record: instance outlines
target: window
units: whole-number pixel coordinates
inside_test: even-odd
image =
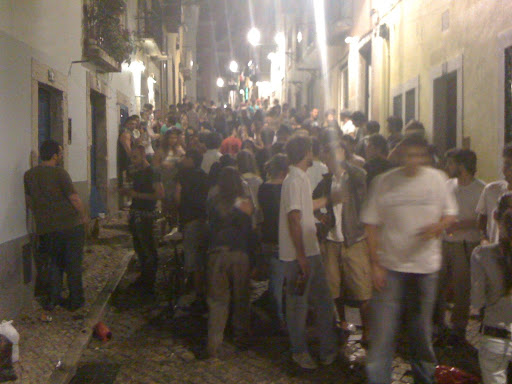
[[[512,46],[505,49],[505,88],[504,90],[505,94],[505,133],[504,142],[508,143],[512,141]]]
[[[338,114],[343,110],[349,109],[349,85],[348,68],[347,63],[340,68],[339,79],[338,107]]]
[[[307,97],[308,106],[311,110],[311,108],[318,108],[318,105],[316,105],[315,96],[315,79],[313,78],[308,82]]]
[[[393,98],[393,115],[399,117],[403,116],[402,115],[402,94],[399,94]]]
[[[392,93],[393,99],[393,115],[402,118],[405,126],[409,121],[418,119],[419,111],[418,91],[419,87],[419,77],[415,77],[409,81],[395,88]]]
[[[416,89],[411,89],[405,93],[405,117],[404,122],[408,122],[415,119],[415,97]]]
[[[341,74],[341,96],[342,94],[341,103],[343,109],[348,109],[349,107],[349,81],[348,66],[346,66],[342,69]]]
[[[300,62],[302,58],[302,40],[299,42],[297,39],[296,42],[296,53],[295,58],[296,62]],[[300,30],[298,33],[300,32],[301,34]]]

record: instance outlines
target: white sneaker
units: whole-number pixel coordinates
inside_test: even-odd
[[[311,355],[307,352],[302,352],[298,353],[293,353],[292,356],[293,361],[298,364],[301,368],[313,370],[318,368],[318,364],[312,359]]]

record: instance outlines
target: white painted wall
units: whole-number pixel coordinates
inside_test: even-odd
[[[71,65],[71,61],[82,60],[82,1],[41,0],[1,0],[0,5],[0,85],[2,91],[0,95],[0,181],[0,244],[26,234],[25,221],[25,207],[23,191],[23,175],[29,166],[29,156],[31,145],[31,62],[33,58],[67,76],[68,88],[68,116],[73,122],[72,144],[68,146],[68,162],[67,169],[74,182],[86,182],[88,177],[87,166],[88,138],[86,108],[86,79],[88,70],[80,64]],[[134,100],[132,74],[128,73],[106,74],[109,91],[107,101],[108,153],[108,178],[116,178],[116,153],[119,118],[119,107],[117,101],[118,90],[130,99],[130,114],[134,113]],[[128,25],[133,28],[135,8],[130,9]],[[136,1],[128,0],[129,7],[135,7]]]

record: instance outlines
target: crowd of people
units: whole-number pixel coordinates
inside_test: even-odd
[[[366,367],[369,383],[390,383],[396,339],[402,325],[408,330],[412,370],[415,382],[433,383],[436,361],[432,341],[433,332],[448,344],[464,343],[471,306],[482,311],[482,339],[479,356],[484,383],[505,383],[507,363],[512,357],[512,309],[510,292],[512,271],[512,192],[512,145],[503,149],[503,180],[487,184],[476,178],[477,158],[473,150],[457,148],[440,155],[427,140],[424,125],[412,120],[404,128],[401,117],[390,116],[387,120],[388,137],[383,136],[379,122],[367,120],[362,112],[341,111],[339,122],[333,109],[326,111],[322,120],[317,108],[295,110],[287,104],[253,101],[236,109],[186,102],[172,107],[165,118],[145,104],[141,116],[129,116],[123,124],[118,141],[119,193],[130,201],[130,229],[142,273],[133,285],[145,294],[153,294],[158,264],[157,248],[153,228],[160,209],[166,218],[160,231],[165,233],[177,227],[183,235],[184,266],[191,279],[196,300],[190,307],[208,312],[208,355],[220,356],[230,311],[234,344],[245,345],[250,341],[250,302],[251,280],[268,280],[268,296],[271,300],[276,330],[288,333],[293,361],[306,370],[333,363],[355,327],[345,317],[346,305],[359,309],[362,327],[361,345],[367,350]],[[25,175],[27,201],[41,221],[37,229],[47,247],[60,247],[63,229],[78,247],[78,228],[85,213],[65,171],[48,170],[58,165],[61,148],[54,142],[41,147],[42,164]],[[83,305],[83,293],[77,288],[79,281],[65,257],[54,260],[50,305],[60,304],[62,273],[68,273],[71,309]],[[62,213],[71,215],[63,228],[44,227],[54,203],[41,206],[41,194],[50,193],[40,185],[43,178],[59,185],[59,191],[69,202]],[[306,320],[312,316],[320,343],[318,357],[312,358],[306,339]]]

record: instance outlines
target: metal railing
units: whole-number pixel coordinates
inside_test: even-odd
[[[133,49],[133,45],[130,32],[122,25],[121,17],[125,11],[124,1],[119,0],[111,1],[106,1],[92,0],[83,5],[84,23],[84,52],[87,57],[90,46],[96,46],[100,48],[107,54],[116,61],[120,63],[129,58],[129,56]]]

